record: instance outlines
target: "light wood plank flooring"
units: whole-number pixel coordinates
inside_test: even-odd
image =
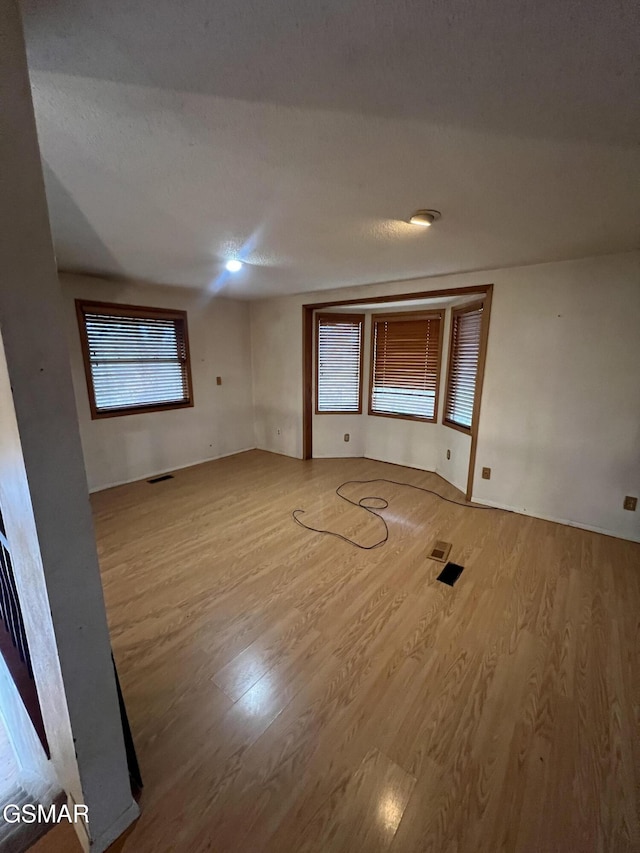
[[[640,711],[639,645],[640,545],[514,514],[459,507],[415,491],[388,485],[350,487],[354,498],[378,493],[388,500],[389,543],[373,551],[360,551],[336,539],[307,532],[290,520],[291,510],[304,507],[308,523],[341,531],[368,545],[380,536],[380,521],[338,500],[333,491],[342,480],[384,477],[426,486],[458,499],[461,494],[435,475],[362,459],[301,461],[255,451],[177,472],[174,479],[153,486],[140,482],[93,496],[100,557],[113,645],[145,781],[141,818],[120,847],[126,853],[174,851],[233,853],[383,853],[630,853],[639,851]],[[453,589],[435,581],[441,565],[426,559],[427,547],[437,538],[453,542],[450,559],[466,567]],[[59,828],[38,845],[38,851],[71,850],[72,838]]]

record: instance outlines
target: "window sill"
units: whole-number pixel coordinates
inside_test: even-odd
[[[392,418],[427,423],[436,423],[436,417],[427,418],[415,415],[392,413],[386,413],[369,410],[368,414],[371,416]]]
[[[138,406],[101,412],[101,411],[92,410],[91,415],[92,420],[149,413],[185,408],[194,407],[193,399],[187,402],[171,403],[164,403],[145,406]]]
[[[315,410],[314,415],[344,415],[349,416],[362,414],[362,408],[357,410],[351,410],[321,411]]]
[[[461,432],[464,434],[471,436],[472,435],[472,431],[470,427],[466,427],[446,420],[442,420],[443,425]]]

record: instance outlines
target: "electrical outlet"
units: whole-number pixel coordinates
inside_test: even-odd
[[[217,376],[216,379],[216,383],[219,387],[222,383],[222,378],[219,376]]]
[[[629,496],[625,496],[624,503],[623,505],[625,510],[632,511],[636,511],[637,507],[637,497]]]
[[[491,478],[491,468],[487,467],[483,467],[482,470],[482,478],[488,480]]]
[[[281,433],[281,429],[279,428],[277,428],[277,435],[280,435]]]
[[[350,440],[350,435],[349,433],[345,433],[344,436],[344,440],[345,442],[349,442]]]
[[[447,448],[446,455],[447,460],[450,460],[451,456],[451,452],[449,448],[448,450]]]

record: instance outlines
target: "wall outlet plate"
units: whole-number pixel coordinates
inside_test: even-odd
[[[487,467],[483,467],[482,470],[482,478],[488,480],[491,478],[491,468]]]
[[[349,433],[345,433],[344,436],[344,440],[345,442],[349,442],[350,440],[350,435]]]
[[[632,511],[636,511],[637,507],[637,497],[631,496],[625,496],[624,503],[623,505],[625,510]]]
[[[448,450],[447,448],[446,455],[447,460],[450,460],[451,456],[451,452],[449,448]]]

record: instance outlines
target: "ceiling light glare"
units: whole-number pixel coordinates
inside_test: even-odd
[[[243,263],[236,259],[232,259],[226,262],[226,269],[230,272],[234,273],[239,271],[243,267]]]
[[[435,210],[424,209],[414,212],[409,220],[410,224],[417,225],[424,227],[429,227],[441,216],[440,212]]]

